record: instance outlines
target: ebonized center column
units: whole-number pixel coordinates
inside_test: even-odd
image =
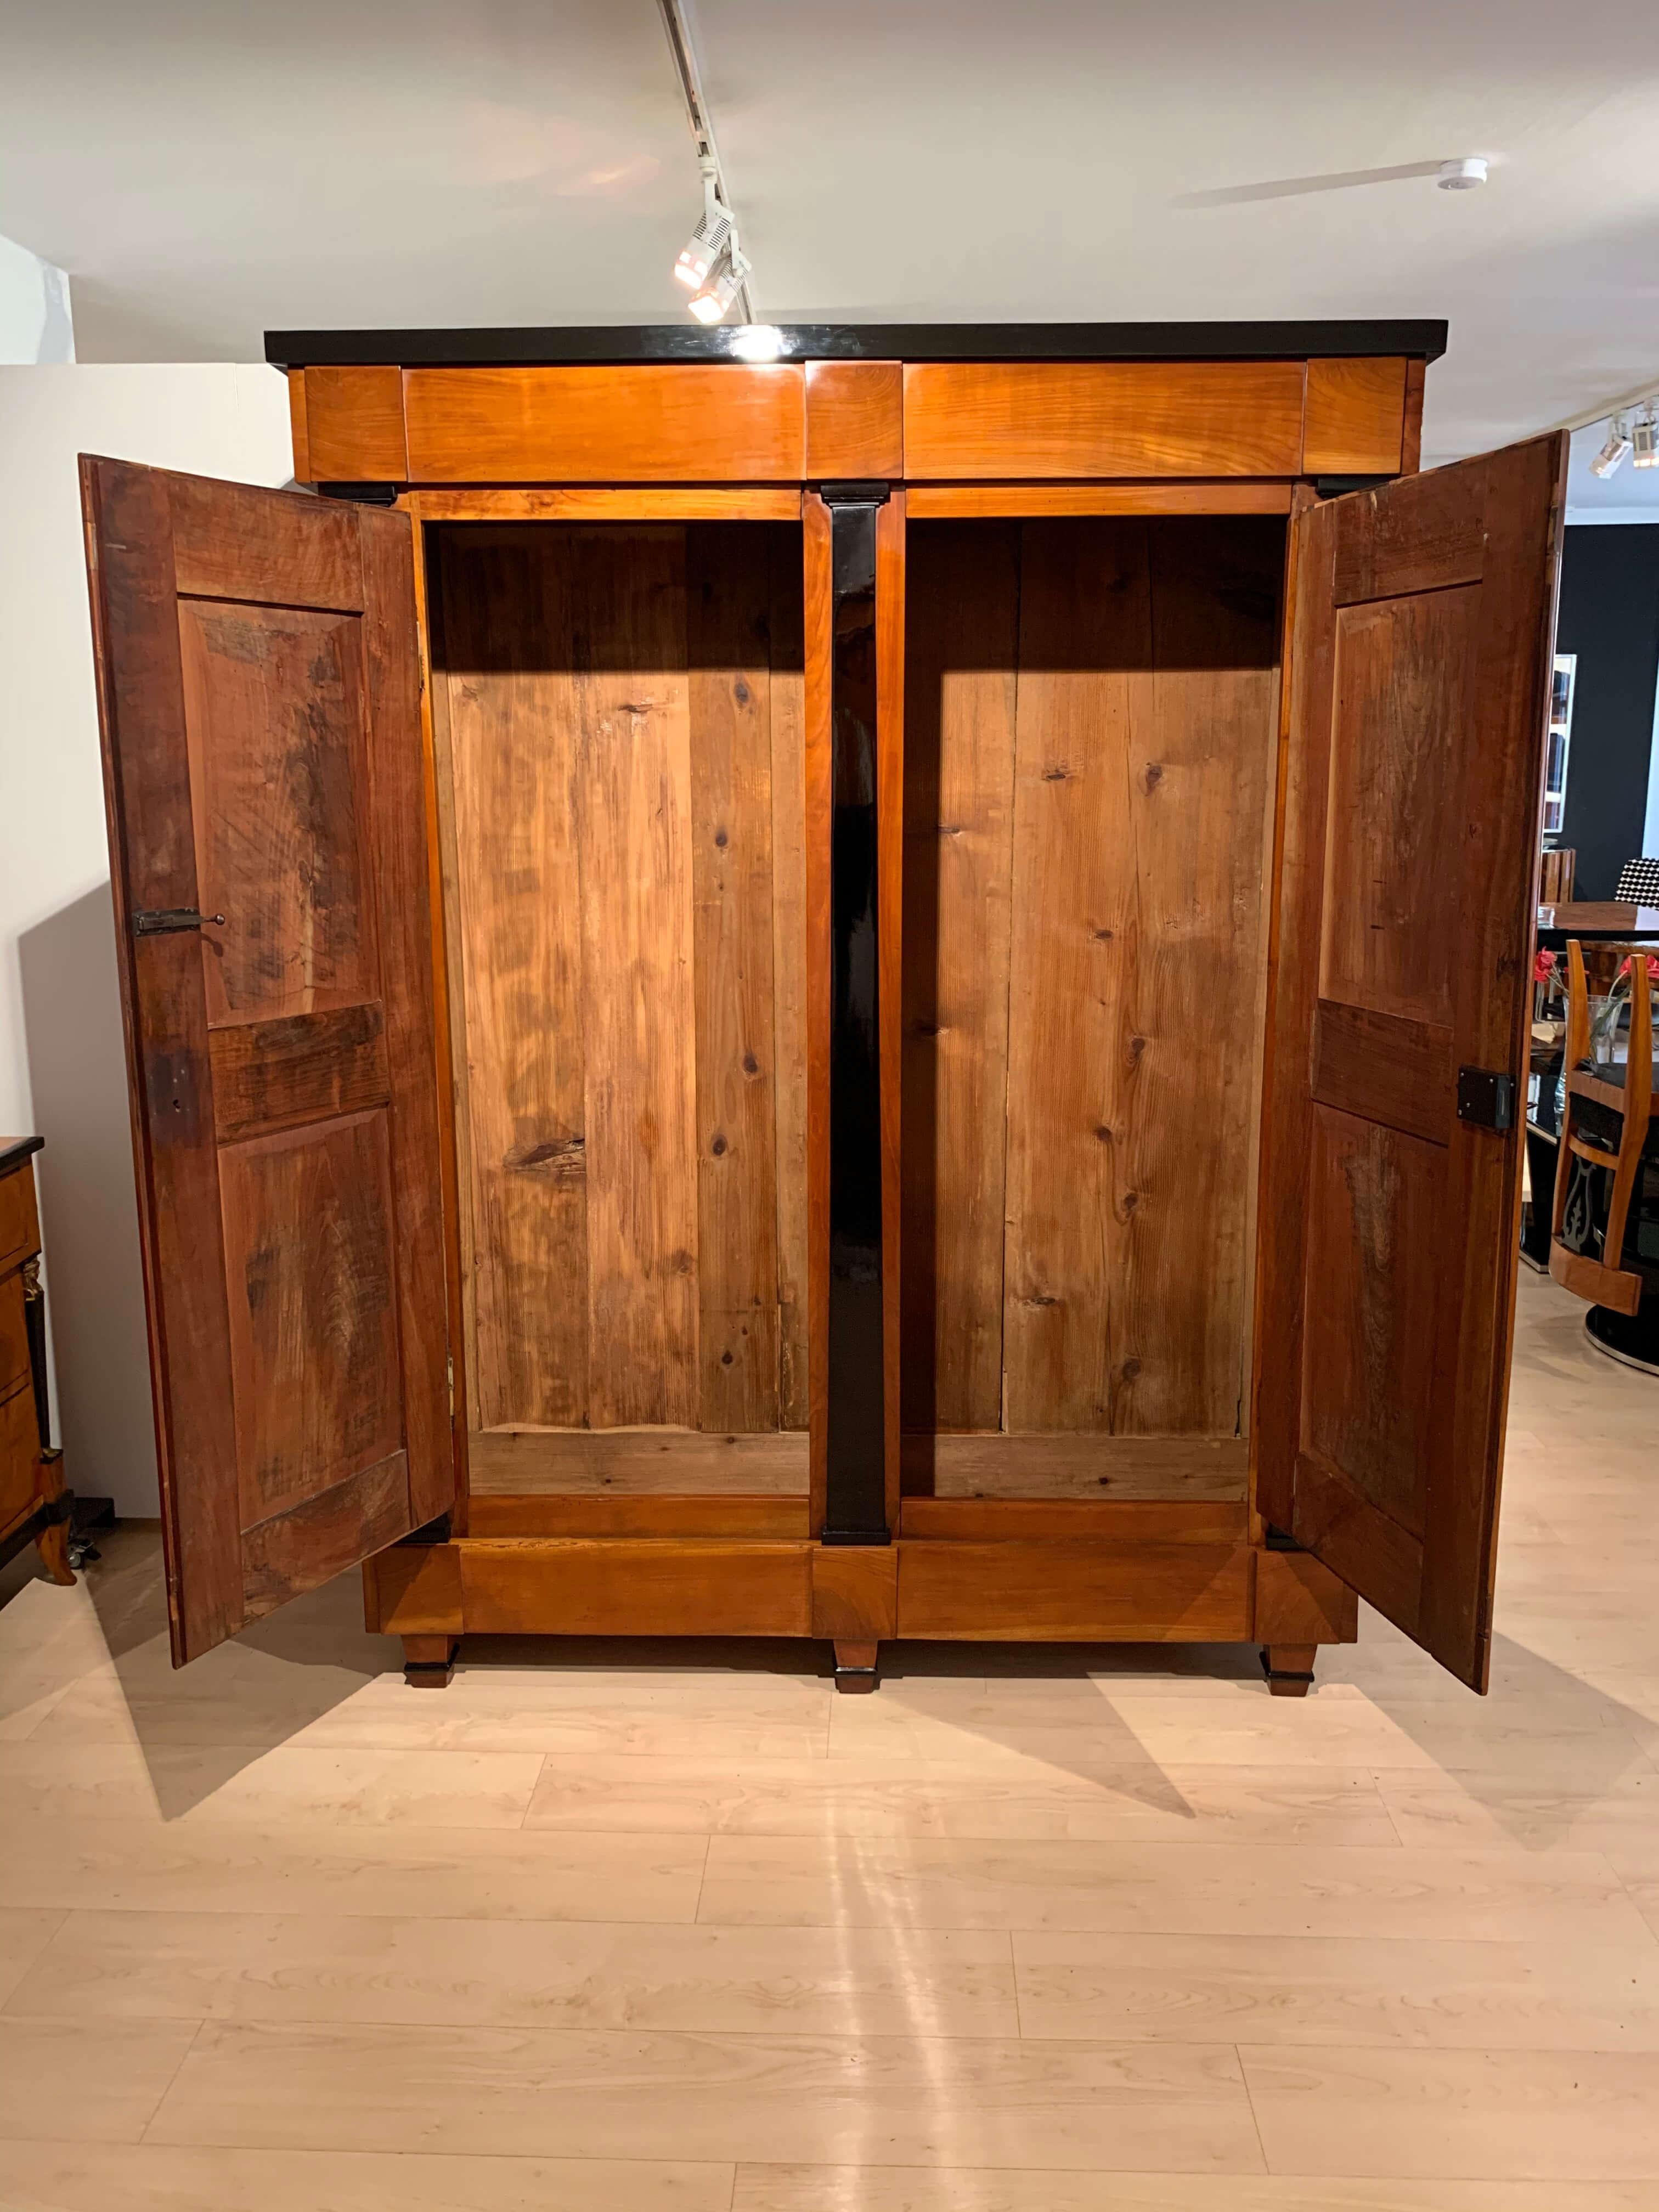
[[[828,1544],[880,1545],[890,1540],[885,1514],[877,774],[876,559],[878,510],[889,495],[885,483],[823,485],[820,495],[830,511],[833,625],[831,669],[831,976],[830,1078],[830,1248],[826,1510],[821,1540]]]

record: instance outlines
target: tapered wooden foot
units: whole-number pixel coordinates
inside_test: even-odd
[[[74,1586],[77,1578],[69,1561],[70,1501],[64,1500],[61,1452],[55,1449],[43,1455],[40,1468],[40,1487],[42,1498],[56,1505],[63,1518],[52,1521],[37,1534],[36,1545],[42,1568],[53,1583],[64,1587]]]
[[[834,1644],[836,1664],[835,1681],[837,1691],[845,1693],[869,1693],[877,1687],[878,1642],[849,1642],[837,1639]]]
[[[410,1686],[441,1688],[447,1686],[452,1677],[459,1638],[453,1636],[428,1634],[425,1635],[405,1635],[403,1638],[405,1680]]]
[[[1316,1645],[1278,1644],[1263,1646],[1261,1656],[1262,1664],[1272,1696],[1304,1697],[1312,1686]]]

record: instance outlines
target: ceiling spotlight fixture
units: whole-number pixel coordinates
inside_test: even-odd
[[[739,248],[734,214],[720,198],[718,164],[706,154],[698,161],[704,189],[704,215],[695,233],[678,258],[673,274],[693,292],[687,307],[695,319],[708,326],[720,323],[741,293],[749,266]]]
[[[1610,422],[1607,437],[1600,451],[1589,465],[1592,473],[1599,478],[1610,477],[1632,452],[1632,439],[1623,416],[1615,416]]]
[[[751,321],[753,308],[747,281],[751,268],[738,245],[737,218],[727,191],[701,82],[701,76],[685,11],[686,0],[658,0],[696,149],[703,192],[703,215],[688,243],[677,257],[672,274],[689,291],[688,310],[697,321],[708,326],[720,323],[735,302],[744,325]]]
[[[1641,415],[1631,428],[1631,444],[1633,467],[1643,469],[1659,466],[1659,422],[1656,422],[1652,404],[1645,404]]]
[[[688,304],[690,313],[701,323],[709,326],[721,322],[738,295],[747,264],[739,258],[725,258],[707,282],[694,295]]]
[[[1439,188],[1447,191],[1468,191],[1482,185],[1487,182],[1489,164],[1486,157],[1469,155],[1441,163],[1436,180]]]
[[[717,167],[712,160],[699,161],[704,191],[704,213],[690,240],[677,258],[673,272],[675,278],[694,292],[700,290],[726,253],[733,234],[733,220],[731,211],[720,200]]]

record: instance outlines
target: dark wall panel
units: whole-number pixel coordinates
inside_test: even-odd
[[[1659,525],[1571,526],[1565,532],[1557,650],[1578,655],[1566,803],[1561,842],[1577,850],[1576,894],[1585,900],[1613,898],[1620,867],[1640,851],[1645,811],[1659,662]]]

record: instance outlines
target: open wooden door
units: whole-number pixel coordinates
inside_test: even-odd
[[[447,1510],[453,1499],[423,775],[410,522],[401,515],[90,459],[82,470],[174,1662],[180,1663]]]
[[[1255,1431],[1258,1508],[1466,1682],[1484,1692],[1515,1285],[1538,829],[1565,441],[1557,435],[1336,500],[1299,517],[1292,553],[1293,624],[1264,1133]]]

